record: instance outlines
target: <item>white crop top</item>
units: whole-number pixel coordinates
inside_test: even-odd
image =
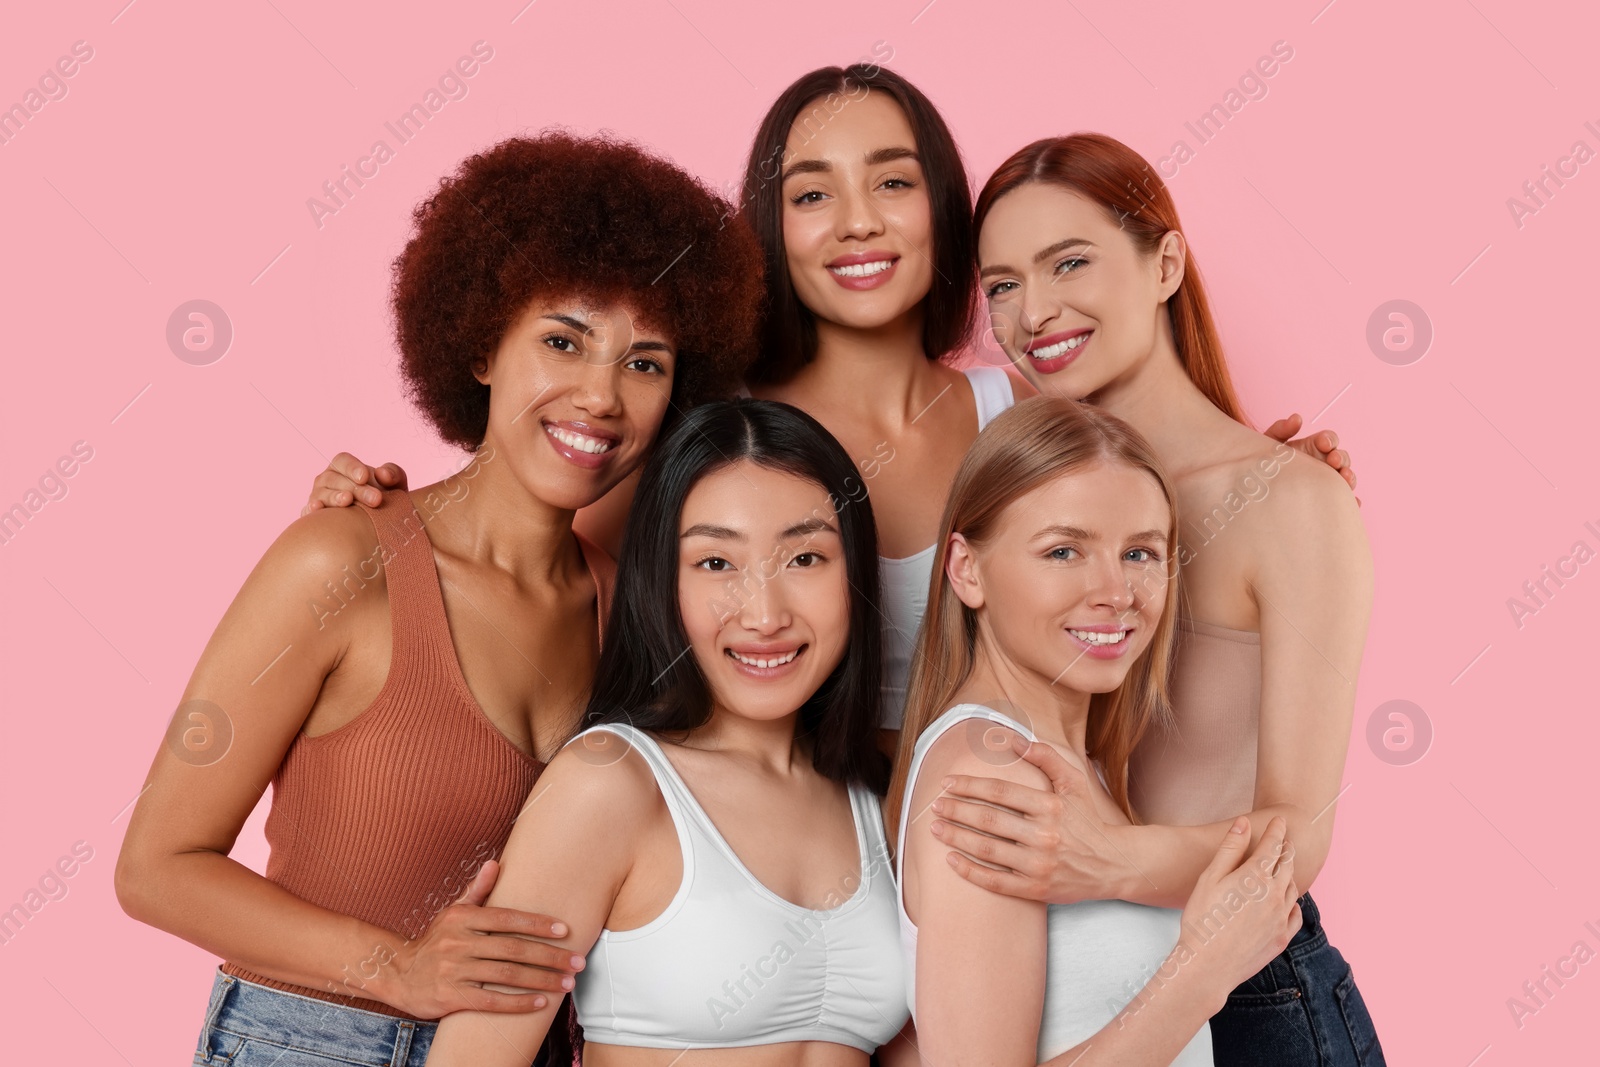
[[[898,730],[902,723],[911,661],[919,628],[926,609],[937,545],[931,545],[912,556],[895,559],[880,557],[880,607],[884,621],[880,724],[883,729]],[[1014,398],[1009,375],[1002,368],[985,366],[965,369],[976,403],[978,427],[981,432],[991,420],[1013,405]],[[949,491],[946,485],[938,490],[942,498]]]
[[[628,741],[649,763],[673,819],[682,853],[683,880],[663,914],[631,931],[603,930],[576,979],[573,1001],[587,1040],[603,1044],[655,1048],[725,1048],[802,1041],[834,1041],[869,1053],[898,1034],[908,1016],[893,885],[879,800],[859,782],[849,788],[862,871],[840,882],[837,908],[813,911],[782,899],[757,880],[734,853],[651,736],[628,725],[605,724],[583,732],[608,731]]]
[[[1181,911],[1114,900],[1099,900],[1047,906],[1047,960],[1043,1009],[1036,1054],[1041,1063],[1085,1041],[1113,1021],[1155,975],[1179,940]],[[909,772],[898,837],[896,880],[902,882],[906,834],[916,779],[928,749],[951,727],[971,719],[985,719],[1008,727],[1033,741],[1036,737],[1028,727],[982,704],[960,704],[948,710],[917,738]],[[917,928],[905,913],[903,895],[896,895],[905,970],[908,1005],[914,1017]],[[1209,1024],[1204,1024],[1172,1063],[1174,1067],[1213,1067]],[[1160,1011],[1160,997],[1152,998],[1153,1010]]]

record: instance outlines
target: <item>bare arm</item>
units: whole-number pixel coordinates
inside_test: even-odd
[[[585,956],[594,946],[631,869],[640,839],[662,816],[664,805],[644,758],[630,751],[619,758],[590,759],[582,739],[569,745],[550,763],[524,808],[505,849],[504,871],[490,899],[493,904],[517,908],[552,908],[570,920],[567,936],[549,941],[572,953]],[[514,1017],[466,1010],[445,1017],[437,1030],[426,1067],[525,1067],[539,1051],[559,1004],[551,1003],[536,1011]]]
[[[296,984],[376,999],[429,1019],[464,1002],[443,986],[448,978],[478,972],[464,947],[443,953],[451,959],[441,965],[440,949],[474,908],[459,905],[439,915],[422,944],[304,901],[229,857],[228,852],[338,665],[352,651],[361,611],[386,606],[376,594],[342,612],[317,614],[309,606],[344,566],[369,558],[376,543],[367,516],[350,511],[303,517],[280,536],[250,575],[211,638],[184,693],[180,716],[199,710],[211,721],[194,720],[193,729],[211,729],[217,749],[190,750],[182,743],[182,720],[157,753],[118,858],[115,881],[119,900],[129,915],[247,967]],[[529,988],[559,989],[560,975],[518,964]],[[506,914],[491,917],[515,929],[548,930],[550,919]],[[554,955],[527,952],[522,941],[504,937],[525,964],[556,962]],[[468,999],[473,1003],[511,1002],[479,991]]]
[[[1326,860],[1350,734],[1356,683],[1372,601],[1372,563],[1357,506],[1347,490],[1320,467],[1288,464],[1253,522],[1238,527],[1252,542],[1246,555],[1255,562],[1247,580],[1259,608],[1262,656],[1262,691],[1254,810],[1248,813],[1252,826],[1263,829],[1274,816],[1284,817],[1296,847],[1299,884],[1308,889]],[[957,869],[985,889],[1054,903],[1109,896],[1158,906],[1182,906],[1228,824],[1116,826],[1102,824],[1082,797],[1082,775],[1042,745],[1025,755],[1051,777],[1048,791],[1028,791],[995,779],[961,778],[941,802],[939,839],[958,851]],[[1010,813],[968,802],[964,797],[1007,808]]]
[[[1047,947],[1046,908],[1040,903],[983,891],[945,862],[944,849],[914,820],[907,832],[905,871],[908,910],[918,927],[916,993],[920,1048],[929,1063],[1034,1065],[1044,1004]],[[1273,823],[1256,854],[1245,858],[1249,827],[1240,819],[1200,876],[1191,909],[1184,911],[1183,936],[1144,989],[1097,1034],[1052,1058],[1048,1065],[1168,1065],[1224,1003],[1228,991],[1281,950],[1300,923],[1293,897],[1293,854],[1283,852],[1283,823]],[[932,798],[940,776],[993,769],[949,734],[931,748],[911,804],[914,813]],[[1003,779],[1034,788],[1044,785],[1043,773],[1021,761],[998,770]],[[1125,993],[1107,989],[1107,997]]]

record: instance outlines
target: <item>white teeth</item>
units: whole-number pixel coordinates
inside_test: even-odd
[[[1107,633],[1091,631],[1068,629],[1069,633],[1080,640],[1090,644],[1101,645],[1110,645],[1119,643],[1124,640],[1130,631],[1118,631]]]
[[[1030,358],[1041,361],[1050,360],[1077,348],[1089,338],[1090,333],[1082,333],[1047,347],[1035,350],[1029,353]]]
[[[881,272],[893,265],[893,260],[881,260],[867,263],[827,268],[834,274],[846,277],[867,277]]]
[[[568,447],[591,454],[605,453],[615,446],[615,442],[592,437],[547,424],[546,430],[552,437]]]
[[[797,648],[781,656],[773,657],[752,657],[743,655],[731,649],[728,650],[729,654],[738,661],[744,664],[759,668],[769,668],[783,665],[793,661],[800,650]]]

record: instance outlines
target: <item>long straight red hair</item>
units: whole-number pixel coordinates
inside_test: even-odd
[[[974,233],[980,232],[986,216],[1001,197],[1027,184],[1044,182],[1065,187],[1101,205],[1146,255],[1154,252],[1167,231],[1183,233],[1176,207],[1161,177],[1142,156],[1118,140],[1099,133],[1079,133],[1068,136],[1040,139],[1020,149],[999,166],[983,187],[975,204]],[[1249,426],[1232,384],[1197,264],[1191,250],[1187,252],[1183,281],[1167,302],[1177,353],[1189,377],[1209,400],[1232,419]]]

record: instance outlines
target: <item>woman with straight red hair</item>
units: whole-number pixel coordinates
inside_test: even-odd
[[[1091,401],[1139,430],[1172,480],[1180,519],[1176,553],[1185,588],[1171,685],[1173,720],[1153,726],[1132,754],[1129,791],[1135,824],[1112,824],[1096,816],[1085,775],[1045,746],[1033,745],[1028,755],[1052,780],[1049,792],[991,778],[961,777],[934,806],[933,835],[954,849],[949,860],[971,882],[1002,894],[1060,904],[1108,897],[1172,908],[1188,898],[1221,836],[1241,813],[1259,833],[1277,816],[1286,820],[1300,888],[1312,884],[1329,853],[1372,597],[1372,562],[1355,500],[1336,473],[1250,428],[1236,397],[1200,277],[1172,200],[1157,172],[1132,149],[1103,134],[1080,134],[1034,142],[1005,161],[985,185],[975,206],[980,273],[997,339],[1041,394]],[[1233,992],[1211,1026],[1217,1064],[1382,1064],[1384,1055],[1350,967],[1325,935],[1310,894],[1300,897],[1304,925],[1282,954]]]

